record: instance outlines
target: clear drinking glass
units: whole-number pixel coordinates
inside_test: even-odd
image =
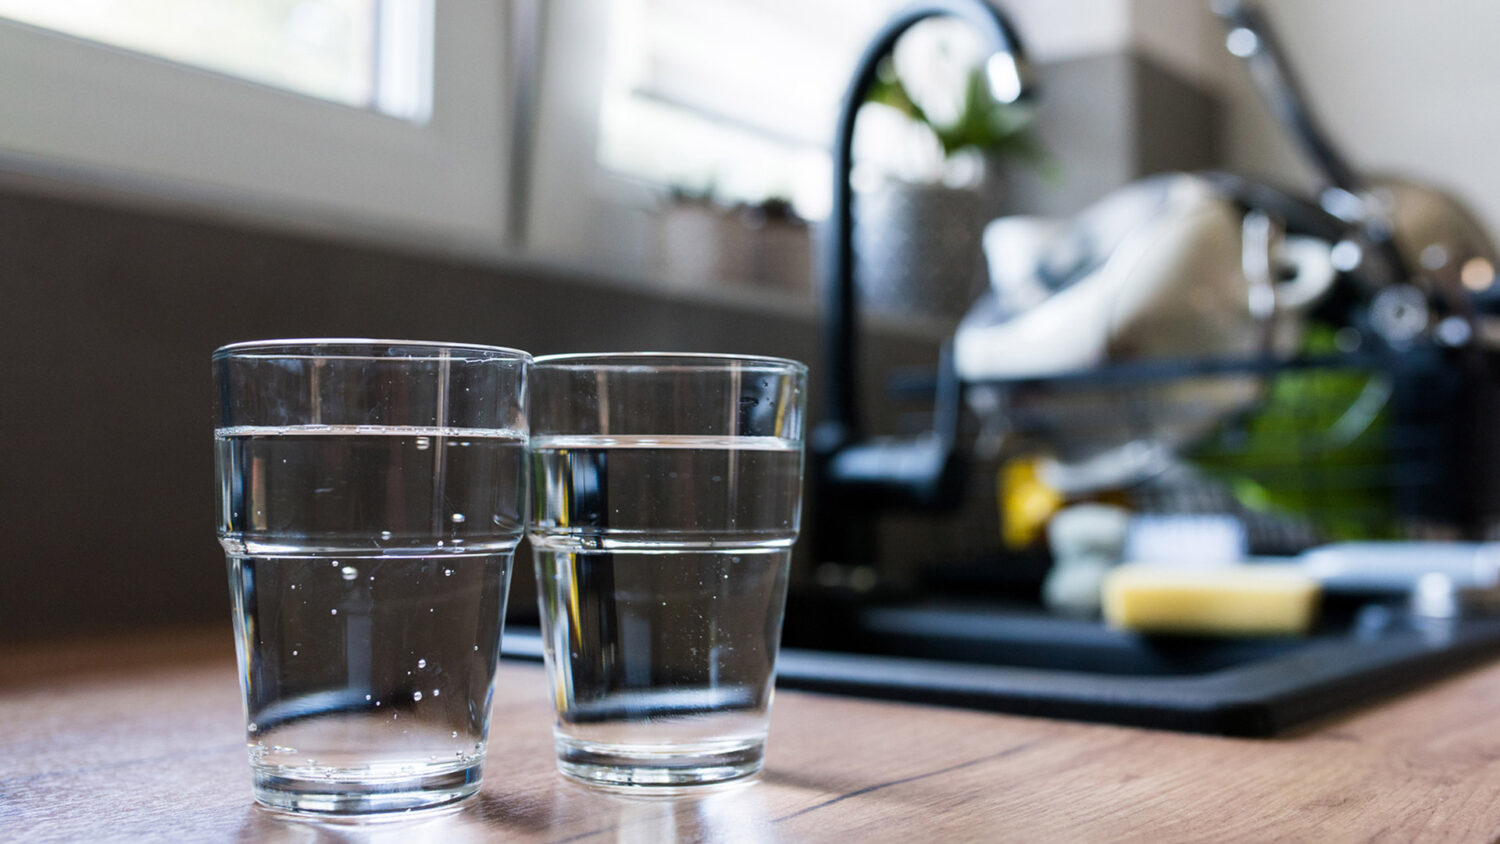
[[[530,358],[525,352],[493,347],[381,340],[285,340],[226,345],[212,355],[217,394],[216,452],[218,535],[227,555],[255,799],[268,806],[293,811],[347,813],[405,810],[457,800],[478,790],[513,551],[523,531],[527,479],[525,395]]]
[[[536,360],[532,386],[533,514],[528,533],[535,557],[546,662],[558,716],[555,731],[559,768],[567,775],[595,784],[668,787],[732,780],[761,769],[783,613],[791,549],[798,533],[803,462],[806,366],[777,358],[665,354],[552,355]]]

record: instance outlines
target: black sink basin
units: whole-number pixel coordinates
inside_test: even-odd
[[[971,604],[913,604],[856,609],[819,625],[827,640],[792,623],[778,666],[778,687],[1059,718],[1235,736],[1270,736],[1305,722],[1412,687],[1500,653],[1500,619],[1426,620],[1409,618],[1404,611],[1374,604],[1332,621],[1312,636],[1275,638],[1150,637],[1111,629],[1099,623],[1056,618],[1032,609]],[[539,660],[542,651],[536,630],[507,629],[504,642],[506,656]]]
[[[1027,608],[974,605],[929,604],[866,609],[856,614],[857,644],[844,650],[961,663],[1072,671],[1092,674],[1146,677],[1199,675],[1262,660],[1302,648],[1307,641],[1299,637],[1223,639],[1178,637],[1146,637],[1113,629],[1098,623],[1058,617]]]

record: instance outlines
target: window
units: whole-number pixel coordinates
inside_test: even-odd
[[[510,99],[505,3],[440,3],[418,0],[0,0],[0,172],[93,186],[285,227],[331,231],[464,249],[496,250],[507,225],[510,130],[505,108]]]
[[[0,0],[0,17],[222,73],[346,105],[370,109],[419,122],[429,115],[431,83],[431,0],[243,0],[209,3],[191,0]]]
[[[828,147],[843,88],[864,43],[899,4],[897,0],[614,0],[600,115],[599,160],[604,167],[624,175],[735,200],[790,199],[804,215],[820,217],[827,213],[829,172]]]

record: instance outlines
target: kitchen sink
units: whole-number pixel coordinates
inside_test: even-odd
[[[1317,632],[1305,637],[1237,638],[1148,636],[1112,629],[1098,622],[1054,617],[1028,606],[937,601],[839,608],[791,606],[778,671],[777,687],[1021,714],[1212,734],[1257,737],[1274,735],[1315,719],[1404,690],[1500,654],[1500,618],[1426,619],[1411,617],[1404,608],[1376,603],[1332,609]],[[536,629],[518,628],[505,631],[505,656],[539,660],[542,646]]]

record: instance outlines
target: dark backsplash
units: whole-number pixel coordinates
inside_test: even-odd
[[[210,352],[228,341],[287,336],[373,336],[495,343],[545,353],[569,350],[688,350],[783,355],[813,364],[813,408],[821,385],[815,314],[781,316],[638,291],[544,268],[460,261],[98,204],[0,191],[0,282],[4,291],[0,415],[5,455],[0,480],[0,639],[23,639],[142,626],[228,620],[223,556],[213,537]],[[868,344],[872,376],[895,364],[926,363],[936,357],[931,343],[892,338]],[[532,605],[528,558],[519,559],[514,605],[523,612]]]

